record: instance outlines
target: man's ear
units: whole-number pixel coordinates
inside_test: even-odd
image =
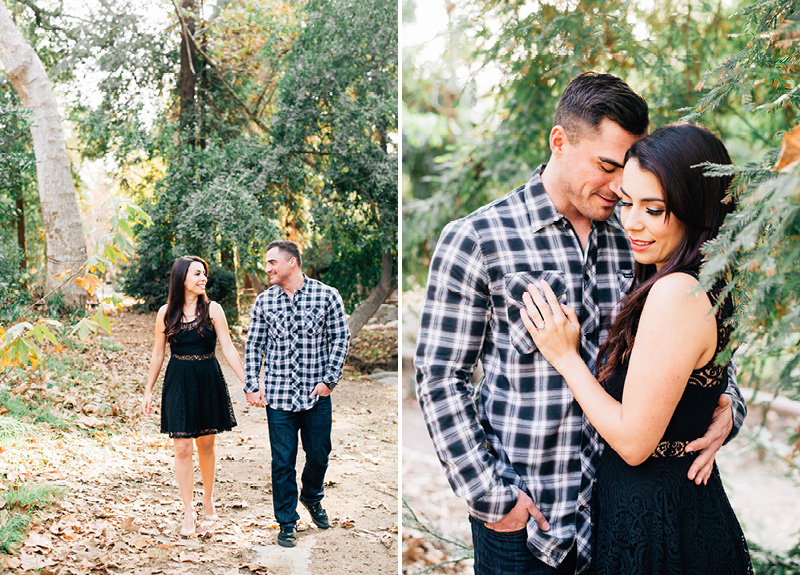
[[[569,139],[564,128],[560,125],[555,125],[551,130],[549,138],[549,143],[552,155],[560,156],[563,152],[565,146],[569,144]]]

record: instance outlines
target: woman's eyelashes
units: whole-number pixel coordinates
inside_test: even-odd
[[[665,210],[663,209],[654,209],[646,208],[645,211],[648,215],[655,216],[659,216],[664,214]],[[618,205],[622,208],[629,208],[633,206],[632,202],[620,201]]]

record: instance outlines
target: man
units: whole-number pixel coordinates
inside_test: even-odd
[[[472,528],[476,574],[529,573],[582,573],[591,570],[591,493],[601,448],[598,435],[586,420],[560,375],[538,353],[519,316],[526,285],[543,278],[576,311],[581,322],[581,355],[594,372],[598,348],[605,339],[613,308],[632,283],[634,262],[626,235],[615,214],[625,151],[648,131],[648,104],[617,77],[587,72],[572,81],[560,99],[549,139],[551,158],[523,186],[445,228],[431,263],[416,357],[418,396],[428,428],[453,490],[467,500]],[[739,426],[744,419],[744,404],[739,395],[733,415],[727,398],[705,437],[689,446],[696,450],[711,446],[698,457],[689,474],[698,482],[708,480],[714,455],[732,428],[732,415]],[[485,375],[478,390],[468,384],[479,359]]]
[[[245,354],[245,392],[248,405],[266,406],[271,453],[273,503],[276,519],[280,525],[278,543],[286,548],[296,546],[296,532],[298,491],[295,471],[299,431],[306,457],[299,500],[307,509],[313,522],[321,529],[329,528],[328,515],[321,505],[324,479],[331,449],[332,416],[330,395],[341,376],[349,346],[350,334],[342,300],[334,288],[307,277],[301,270],[301,256],[297,245],[287,239],[269,243],[266,256],[266,267],[271,286],[257,297],[252,309]],[[258,381],[263,358],[264,362],[264,390]]]

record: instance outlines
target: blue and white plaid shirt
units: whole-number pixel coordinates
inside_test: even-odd
[[[333,389],[341,377],[349,346],[350,333],[342,300],[337,290],[304,275],[304,283],[291,300],[281,286],[272,286],[258,296],[252,308],[245,353],[245,393],[257,392],[260,388],[259,376],[263,358],[265,398],[272,409],[291,411],[304,411],[314,406],[318,398],[309,396],[319,382]]]
[[[598,348],[605,339],[614,308],[632,283],[634,262],[626,234],[615,214],[606,222],[593,222],[585,252],[569,221],[558,212],[543,187],[540,167],[526,184],[444,229],[431,263],[416,356],[418,398],[434,445],[455,493],[465,498],[471,515],[482,522],[499,522],[515,505],[519,488],[526,492],[550,523],[550,531],[540,531],[532,517],[528,523],[528,546],[539,559],[555,567],[576,544],[579,572],[587,570],[591,560],[591,498],[595,474],[602,448],[601,441],[560,375],[537,350],[519,316],[525,286],[544,278],[565,303],[574,308],[581,322],[581,356],[594,372]],[[485,375],[476,390],[468,383],[480,359]],[[745,415],[737,414],[739,426]]]

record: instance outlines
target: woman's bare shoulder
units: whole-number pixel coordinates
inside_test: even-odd
[[[681,321],[696,319],[701,322],[705,320],[711,305],[707,295],[699,286],[698,280],[690,274],[675,272],[667,275],[656,281],[649,292],[643,313],[643,317],[653,314],[663,316],[666,312],[674,319]]]

